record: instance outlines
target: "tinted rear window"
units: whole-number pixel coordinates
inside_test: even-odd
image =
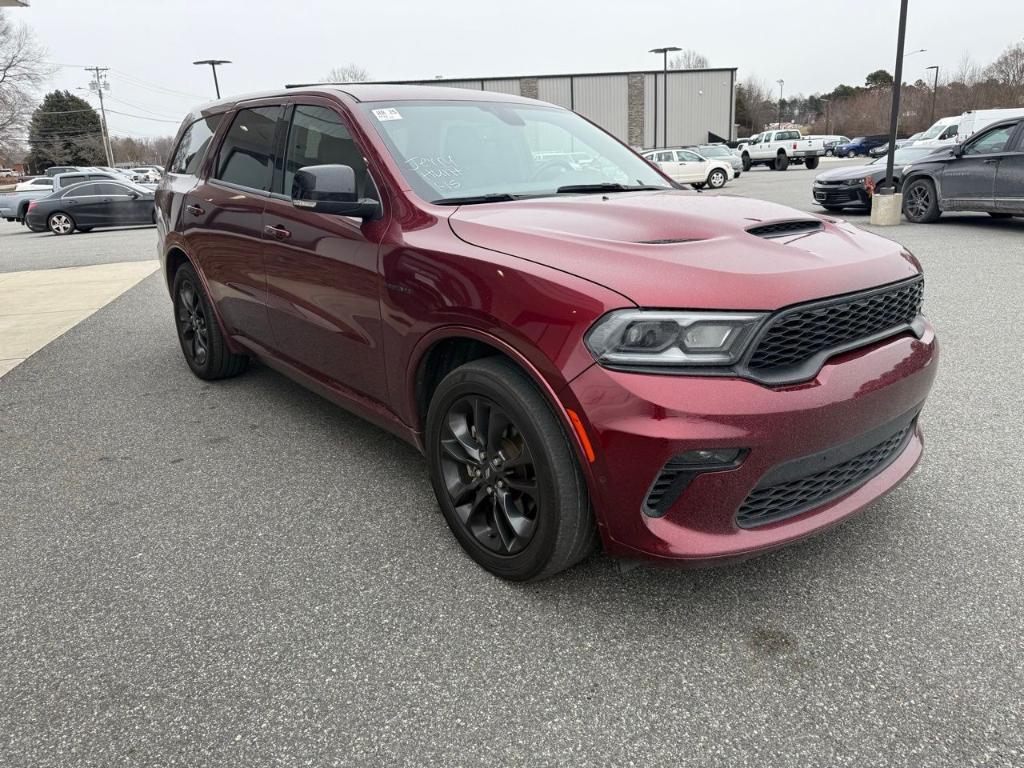
[[[281,111],[278,106],[242,109],[236,115],[220,149],[214,178],[244,187],[265,191],[269,191],[271,183],[273,149],[278,117]]]

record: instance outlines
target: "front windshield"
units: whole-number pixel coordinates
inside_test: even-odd
[[[604,186],[672,188],[663,176],[625,146],[574,113],[560,108],[512,103],[453,101],[410,101],[390,104],[370,103],[361,105],[380,133],[410,186],[421,198],[436,202],[492,195],[515,197],[555,195],[561,188],[577,186]]]
[[[936,123],[926,131],[920,135],[920,139],[933,139],[939,136],[947,126],[941,123]]]
[[[935,148],[922,148],[908,147],[906,148],[898,148],[894,154],[894,165],[902,165],[911,163],[934,152]],[[868,164],[885,164],[887,161],[887,156],[883,155]]]

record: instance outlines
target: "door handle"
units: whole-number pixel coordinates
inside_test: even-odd
[[[202,207],[196,204],[186,204],[185,210],[189,213],[193,215],[198,216],[202,215],[205,211]]]
[[[983,161],[984,164],[995,164],[999,162],[999,158],[991,158]]]
[[[284,227],[279,225],[265,225],[264,230],[265,235],[281,240],[289,238],[291,236],[291,232]]]

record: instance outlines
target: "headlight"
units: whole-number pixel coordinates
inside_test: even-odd
[[[863,179],[849,179],[845,181],[845,186],[861,186],[863,183]]]
[[[586,334],[585,343],[598,362],[609,366],[641,367],[729,366],[739,362],[748,343],[765,317],[766,313],[695,312],[660,310],[616,310],[600,318]]]

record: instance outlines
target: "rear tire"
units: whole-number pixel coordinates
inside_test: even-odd
[[[934,184],[930,179],[918,178],[905,185],[903,191],[903,214],[910,221],[914,223],[932,223],[938,220],[941,214]]]
[[[445,376],[430,401],[426,422],[426,448],[431,481],[444,517],[458,542],[474,561],[497,577],[514,581],[533,581],[546,578],[579,562],[596,547],[597,535],[586,486],[573,446],[546,400],[526,374],[505,357],[491,357],[467,363]]]
[[[989,211],[987,214],[996,219],[1008,219],[1013,218],[1013,214],[1008,213],[1004,212],[997,212]]]
[[[812,157],[807,157],[804,162],[806,168],[810,170],[814,170],[819,166],[820,158],[816,156]]]
[[[214,380],[236,376],[244,371],[248,364],[248,356],[232,353],[228,347],[209,300],[193,267],[189,264],[182,264],[175,273],[172,291],[175,321],[180,345],[189,367],[197,377],[206,380]]]
[[[830,157],[834,156],[834,150],[830,148],[825,150],[825,156]]]
[[[55,235],[61,236],[70,234],[74,232],[76,226],[73,217],[69,214],[62,212],[55,212],[48,217],[47,224],[49,231]]]
[[[691,187],[696,190],[701,190],[706,186],[705,182],[697,182],[699,183],[695,183],[691,184]]]
[[[784,171],[788,169],[789,165],[789,160],[788,156],[784,153],[780,153],[775,157],[774,169],[780,171]]]

